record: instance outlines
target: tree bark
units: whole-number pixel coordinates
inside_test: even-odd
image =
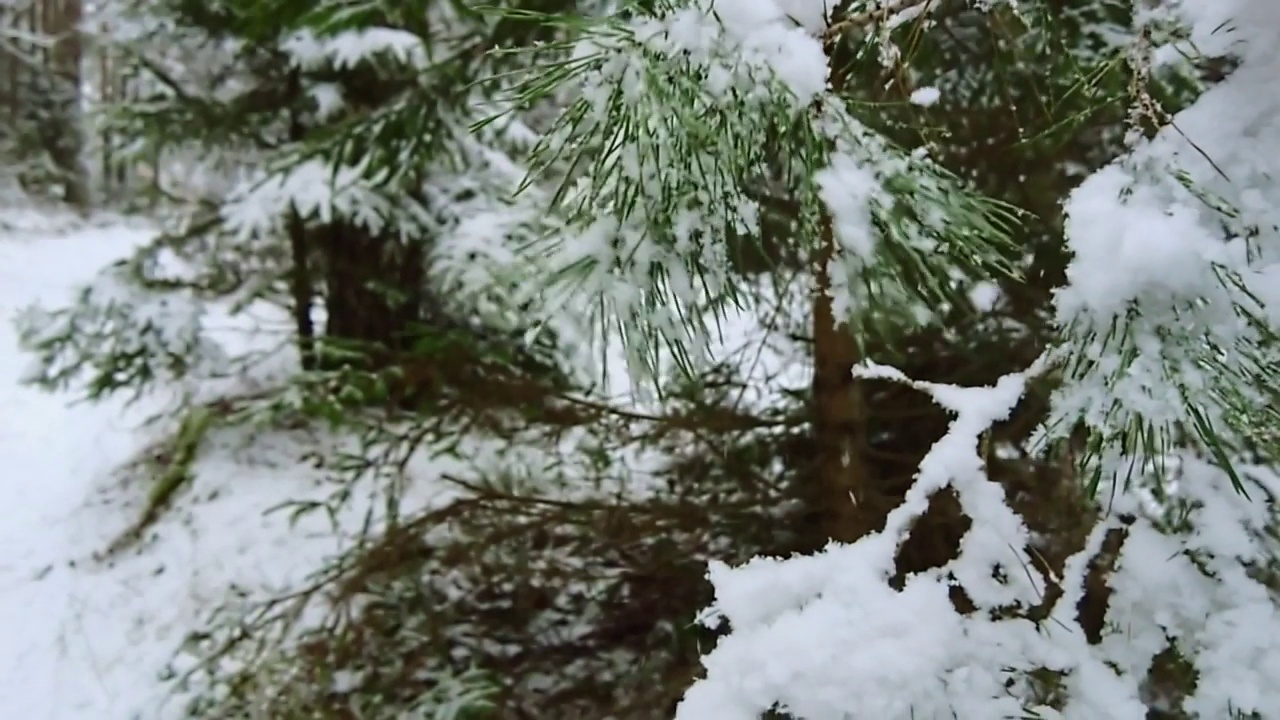
[[[313,233],[309,232],[306,223],[295,207],[290,207],[286,228],[289,241],[292,263],[289,274],[290,293],[301,368],[305,371],[315,370],[318,365],[315,330],[312,314],[315,298],[315,279],[312,268]],[[295,144],[305,139],[306,129],[296,105],[302,93],[300,75],[296,70],[290,73],[287,92],[290,105],[288,139]]]
[[[314,370],[317,366],[317,360],[315,342],[315,331],[312,313],[315,291],[311,265],[310,243],[305,223],[295,210],[290,210],[287,226],[292,262],[289,274],[290,293],[301,368],[305,371]]]
[[[839,251],[831,217],[824,212],[821,222],[821,243],[815,257],[816,289],[812,310],[814,371],[812,381],[811,417],[815,457],[811,489],[806,500],[809,506],[807,516],[816,520],[827,541],[853,542],[875,528],[880,504],[872,495],[874,487],[866,455],[867,439],[867,415],[862,383],[853,377],[853,368],[862,361],[861,348],[847,320],[835,317],[831,293],[830,264]],[[827,54],[832,91],[839,91],[845,79],[837,61],[837,38],[828,40]],[[834,17],[840,17],[848,2],[839,3]]]
[[[83,154],[84,140],[81,122],[82,40],[80,27],[83,17],[82,0],[43,0],[42,5],[46,33],[54,39],[47,66],[53,77],[52,90],[56,130],[50,134],[46,149],[63,176],[65,202],[81,210],[87,210],[92,202]]]
[[[373,236],[365,230],[343,223],[335,223],[319,230],[320,244],[326,267],[326,338],[332,342],[348,345],[364,354],[366,368],[379,369],[394,361],[396,356],[411,349],[413,330],[421,322],[425,281],[425,260],[421,243]]]
[[[870,495],[871,485],[865,456],[866,440],[866,412],[861,383],[853,377],[853,369],[861,360],[861,351],[849,324],[834,316],[828,267],[838,251],[830,219],[824,217],[822,244],[817,260],[817,289],[813,304],[814,371],[812,381],[812,430],[816,454],[813,493],[808,499],[811,517],[816,517],[826,539],[847,542],[855,541],[872,529],[868,511],[874,504]]]

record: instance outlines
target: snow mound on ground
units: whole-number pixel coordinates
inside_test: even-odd
[[[187,634],[207,628],[208,615],[233,600],[263,600],[305,587],[312,573],[347,547],[370,512],[377,522],[382,499],[371,481],[353,489],[334,526],[323,511],[294,518],[291,510],[306,502],[325,503],[339,490],[331,471],[314,463],[317,448],[331,458],[351,447],[351,440],[304,432],[213,430],[202,445],[191,481],[137,543],[103,557],[143,514],[154,481],[146,462],[159,440],[172,436],[183,416],[173,411],[176,397],[153,396],[128,407],[118,400],[90,406],[19,384],[32,360],[21,351],[10,319],[33,302],[54,308],[70,301],[76,288],[153,237],[154,229],[137,220],[102,218],[72,221],[33,212],[8,215],[0,208],[0,469],[6,507],[0,523],[0,635],[8,652],[0,654],[0,718],[169,720],[183,717],[183,698],[171,695],[174,675],[193,668],[172,665]],[[471,475],[474,468],[506,468],[512,478],[581,454],[582,437],[566,437],[559,447],[468,437],[448,458],[420,454],[409,466],[398,509],[407,515],[448,500],[454,491],[439,478]],[[768,324],[753,307],[724,320],[720,354],[754,378],[801,383],[806,370],[786,349],[766,343]],[[206,326],[229,351],[264,352],[278,345],[290,322],[279,309],[255,307],[232,318],[223,308],[209,307]],[[242,377],[206,381],[195,389],[204,400],[241,387]],[[613,459],[644,477],[645,469],[666,459],[628,451]],[[618,373],[603,392],[625,405],[634,398],[624,373]],[[761,381],[737,398],[745,409],[771,402]],[[288,358],[278,356],[254,369],[255,380],[289,370]],[[607,350],[620,360],[619,346]]]
[[[37,720],[180,717],[182,702],[165,696],[164,672],[187,632],[200,628],[208,614],[225,601],[231,589],[258,598],[295,587],[342,546],[344,528],[357,527],[376,494],[355,492],[369,501],[352,503],[338,518],[338,532],[320,512],[291,523],[290,512],[265,512],[291,501],[326,501],[336,488],[302,458],[318,439],[301,435],[217,432],[208,440],[195,467],[195,479],[137,545],[105,561],[99,555],[140,516],[149,481],[126,466],[177,424],[176,416],[144,428],[144,421],[169,407],[172,398],[152,397],[128,407],[118,401],[89,406],[18,384],[30,359],[19,350],[10,319],[30,302],[64,303],[75,286],[146,241],[153,232],[140,222],[64,222],[32,213],[0,217],[0,237],[0,375],[0,483],[6,503],[0,526],[0,630],[6,652],[0,657],[0,717]],[[411,511],[438,498],[439,484],[410,485],[403,509]],[[426,459],[421,467],[410,467],[410,477],[436,478],[444,468]],[[247,334],[230,320],[222,331],[230,338]]]

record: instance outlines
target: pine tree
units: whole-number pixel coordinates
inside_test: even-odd
[[[128,262],[110,269],[100,285],[87,287],[79,305],[29,319],[27,341],[42,354],[43,381],[58,386],[86,375],[91,394],[144,390],[165,379],[221,371],[228,363],[202,330],[203,302],[228,297],[237,309],[259,300],[289,308],[300,364],[304,370],[379,372],[398,365],[432,334],[467,325],[479,313],[483,324],[509,324],[514,317],[500,289],[490,289],[486,299],[450,293],[447,276],[457,268],[455,231],[466,219],[466,208],[502,205],[522,178],[505,157],[522,144],[520,121],[498,124],[477,135],[470,126],[493,112],[491,92],[474,81],[502,70],[504,48],[536,42],[544,29],[519,17],[484,14],[461,2],[322,4],[231,2],[133,2],[113,9],[116,48],[134,67],[147,94],[116,110],[109,129],[139,157],[160,157],[162,196],[189,204],[166,233]],[[165,323],[146,315],[159,302],[167,308]],[[201,189],[201,177],[233,178]],[[166,255],[179,257],[182,269],[159,259]]]
[[[526,345],[508,336],[525,322],[521,308],[537,301],[510,290],[524,278],[473,277],[487,257],[517,243],[528,228],[521,223],[475,226],[471,218],[503,213],[524,221],[546,209],[529,197],[513,197],[526,175],[517,159],[529,142],[538,110],[491,122],[507,108],[495,85],[480,83],[527,59],[507,52],[561,34],[564,28],[540,23],[521,7],[564,10],[565,3],[511,2],[500,13],[452,0],[299,3],[295,2],[138,0],[110,7],[112,51],[131,67],[139,94],[114,112],[107,129],[124,143],[113,149],[119,159],[159,159],[158,194],[166,232],[83,287],[69,307],[31,309],[21,320],[23,339],[38,358],[31,380],[48,387],[83,387],[94,400],[116,393],[137,395],[178,385],[183,392],[170,466],[159,469],[144,517],[108,552],[117,552],[142,533],[160,505],[184,481],[203,438],[220,425],[262,421],[331,421],[371,446],[402,429],[370,406],[417,409],[411,372],[447,364],[475,374],[465,391],[485,402],[502,402],[493,379],[473,366],[514,364],[518,373],[546,374],[541,352],[511,358]],[[299,373],[265,393],[207,405],[208,390],[257,360],[256,354],[221,345],[209,319],[227,308],[233,313],[266,307],[289,317]],[[296,687],[291,668],[265,666],[244,694],[197,696],[190,709],[195,716],[229,717],[257,708],[325,701],[324,687]],[[402,687],[403,711],[447,717],[482,708],[492,683],[486,676],[444,667],[420,693]],[[347,459],[342,479],[387,467],[396,459]],[[455,424],[434,433],[456,443]]]
[[[843,103],[829,102],[825,82],[842,83],[844,59],[832,48],[809,46],[778,75],[770,68],[772,46],[736,45],[733,36],[760,21],[779,35],[765,43],[806,35],[823,23],[821,9],[801,18],[807,25],[788,28],[775,7],[733,8],[722,29],[700,6],[675,7],[659,2],[658,20],[622,21],[594,29],[579,43],[580,61],[569,74],[584,85],[579,98],[535,154],[536,160],[573,152],[567,163],[590,168],[556,198],[581,237],[555,237],[543,251],[559,282],[550,291],[588,298],[600,325],[616,326],[633,371],[652,380],[662,377],[664,357],[689,377],[705,366],[715,321],[748,294],[735,274],[723,236],[760,237],[761,189],[766,182],[777,194],[768,200],[791,207],[785,249],[761,248],[759,252],[794,258],[817,274],[799,279],[811,291],[814,374],[812,396],[817,468],[807,500],[826,537],[852,540],[868,531],[867,515],[852,508],[877,504],[876,492],[859,460],[868,433],[861,391],[851,375],[869,342],[897,329],[922,307],[936,307],[956,298],[950,272],[982,278],[1011,271],[1013,210],[979,196],[943,167],[879,134]]]
[[[41,2],[7,2],[0,6],[0,80],[4,88],[0,96],[9,118],[2,141],[12,177],[35,193],[49,189],[55,197],[80,210],[87,210],[91,202],[89,180],[83,156],[85,131],[81,107],[82,3],[78,0],[45,0]]]
[[[479,10],[466,2],[300,4],[285,2],[164,3],[144,8],[148,24],[196,39],[209,63],[165,65],[139,58],[162,89],[122,122],[167,151],[186,145],[227,160],[249,176],[206,204],[201,218],[108,273],[73,309],[28,317],[26,341],[42,354],[43,381],[60,384],[90,371],[93,392],[141,388],[163,375],[198,376],[219,364],[199,324],[204,297],[269,298],[291,309],[302,367],[325,371],[338,349],[343,362],[377,369],[415,346],[404,337],[451,301],[510,328],[543,324],[563,339],[622,344],[628,372],[665,400],[674,379],[695,386],[717,362],[718,325],[771,291],[811,323],[806,423],[814,462],[793,490],[813,537],[812,555],[710,568],[716,599],[706,624],[729,625],[676,714],[678,718],[1009,717],[1262,717],[1280,702],[1268,678],[1280,670],[1275,589],[1275,477],[1274,300],[1268,281],[1275,240],[1269,155],[1251,153],[1241,138],[1274,142],[1275,10],[1242,0],[1132,4],[1118,0],[983,1],[659,0],[595,4],[579,15],[539,2]],[[915,432],[931,442],[908,486],[893,486],[873,456],[884,435]],[[919,370],[919,347],[997,356],[1006,337],[1020,344],[960,381]],[[918,393],[947,414],[945,426],[888,424],[886,386]],[[1010,449],[1062,467],[1044,483],[1002,484],[995,472]],[[1025,397],[1053,388],[1037,438],[995,432]],[[1022,328],[971,330],[984,319],[972,291],[995,285]],[[1076,526],[1047,545],[1028,507],[1050,515],[1061,497]],[[928,533],[951,554],[903,568],[903,547]],[[965,521],[957,532],[925,518],[946,494]],[[1209,66],[1229,76],[1184,110]],[[194,278],[160,274],[169,251],[194,268]],[[210,72],[228,91],[215,97],[191,79]],[[309,326],[314,296],[325,301],[324,331]]]
[[[1259,204],[1269,184],[1246,162],[1252,182],[1242,190],[1217,158],[1239,158],[1239,136],[1224,137],[1204,124],[1239,103],[1250,107],[1237,129],[1261,117],[1270,100],[1243,103],[1246,81],[1273,69],[1273,39],[1263,28],[1272,11],[1244,3],[1212,9],[1189,2],[1131,14],[1122,5],[1046,3],[1039,18],[997,1],[975,5],[975,19],[1029,23],[1020,39],[1033,43],[1077,21],[1094,22],[1079,50],[1111,55],[1095,76],[1061,80],[1097,94],[1100,106],[1131,102],[1130,156],[1095,173],[1067,205],[1072,259],[1054,299],[1061,336],[1050,353],[987,388],[963,388],[913,379],[866,356],[876,319],[954,304],[955,279],[989,280],[1013,273],[1011,237],[1021,218],[979,194],[922,154],[909,152],[850,82],[843,60],[876,61],[896,93],[912,87],[907,50],[949,27],[939,19],[959,3],[724,2],[653,3],[583,33],[570,72],[579,97],[535,156],[570,154],[586,169],[556,196],[578,236],[551,240],[544,251],[566,297],[586,297],[627,344],[633,373],[653,380],[667,361],[688,374],[705,358],[715,315],[741,297],[722,238],[752,234],[761,212],[750,182],[780,175],[797,214],[786,252],[811,270],[814,329],[813,429],[819,458],[815,492],[827,537],[844,542],[812,558],[712,569],[717,619],[729,621],[732,631],[706,659],[709,676],[689,693],[678,717],[754,718],[775,709],[803,718],[996,716],[1145,717],[1150,707],[1170,706],[1192,717],[1255,716],[1273,706],[1258,681],[1228,681],[1218,653],[1254,652],[1273,664],[1280,653],[1253,643],[1249,632],[1178,614],[1179,599],[1143,590],[1158,555],[1180,579],[1160,585],[1195,588],[1197,614],[1214,609],[1270,627],[1276,615],[1267,571],[1277,550],[1264,534],[1277,518],[1234,491],[1276,492],[1273,473],[1239,471],[1244,459],[1275,461],[1269,418],[1271,330],[1265,274],[1271,229]],[[1061,378],[1044,436],[1071,444],[1084,429],[1083,460],[1092,492],[1104,487],[1111,501],[1060,574],[1036,562],[1027,525],[988,475],[981,448],[990,425],[1008,418],[1031,378]],[[874,487],[859,454],[868,432],[862,381],[897,381],[924,393],[954,416],[949,429],[922,461],[914,484],[877,533],[861,509],[874,504]],[[935,493],[953,491],[969,523],[954,559],[890,586],[896,552]],[[1157,77],[1179,51],[1213,64],[1232,56],[1242,67],[1184,114],[1203,132],[1192,138],[1161,109]],[[1110,589],[1098,628],[1085,627],[1083,596],[1095,581]],[[1090,32],[1108,22],[1133,26],[1118,38]],[[1126,639],[1124,623],[1143,626],[1141,641]],[[1146,236],[1158,228],[1170,246],[1151,245]],[[1172,86],[1195,88],[1186,68]],[[1211,136],[1218,153],[1200,150]]]

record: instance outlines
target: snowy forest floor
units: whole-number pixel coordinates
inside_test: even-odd
[[[182,422],[176,386],[129,404],[118,398],[96,405],[22,385],[31,357],[20,349],[11,319],[32,302],[58,307],[72,300],[76,287],[147,241],[154,231],[144,222],[116,217],[87,222],[35,212],[2,211],[0,219],[0,473],[5,502],[0,535],[0,718],[160,720],[182,717],[192,689],[178,698],[174,678],[193,669],[189,635],[214,628],[214,612],[289,594],[309,584],[386,517],[388,494],[375,476],[354,484],[334,470],[355,440],[317,430],[216,428],[203,439],[188,481],[133,543],[119,543],[149,510],[165,448]],[[503,591],[500,606],[527,591],[559,596],[550,612],[524,618],[516,608],[493,616],[511,619],[514,641],[548,622],[559,627],[555,649],[522,670],[531,684],[560,665],[559,654],[597,656],[601,667],[583,666],[578,673],[612,690],[609,672],[630,672],[645,690],[683,686],[697,646],[680,647],[674,669],[634,671],[652,642],[673,644],[663,624],[692,616],[706,598],[702,577],[709,557],[744,560],[757,548],[777,544],[751,533],[772,533],[779,502],[775,483],[744,491],[741,475],[792,441],[795,428],[774,419],[763,436],[751,429],[701,439],[687,434],[678,415],[659,423],[625,400],[614,410],[607,400],[582,412],[612,420],[540,424],[526,443],[521,432],[495,437],[479,431],[414,451],[397,484],[394,513],[411,518],[442,506],[441,526],[493,534],[498,565],[476,558],[465,581],[483,584],[504,571],[519,590]],[[757,341],[765,327],[747,312],[724,334],[738,345],[721,352],[750,377],[784,377],[786,387],[802,382],[807,369]],[[211,307],[213,332],[236,350],[279,348],[283,318],[254,310],[231,318]],[[185,388],[206,401],[269,385],[291,364],[265,362],[251,375]],[[685,413],[717,412],[716,407],[778,406],[763,381],[742,383],[722,401],[692,401]],[[445,503],[473,491],[456,479],[523,483],[528,496],[494,494],[475,511]],[[522,533],[546,531],[553,537],[531,570]],[[617,522],[619,507],[666,528],[659,534]],[[337,514],[291,512],[307,504],[328,505],[340,494]],[[584,585],[561,570],[578,566],[601,574]],[[464,602],[458,613],[493,612]]]
[[[6,507],[0,527],[0,605],[5,651],[0,664],[0,715],[31,718],[120,717],[121,709],[151,688],[158,665],[164,661],[165,628],[188,617],[193,608],[158,597],[157,586],[199,586],[170,568],[166,578],[162,570],[173,558],[158,558],[109,569],[95,567],[90,558],[104,543],[104,532],[121,514],[117,506],[128,495],[113,491],[112,472],[142,445],[135,425],[145,417],[145,408],[126,409],[119,404],[75,407],[70,397],[51,396],[19,384],[29,358],[19,350],[10,320],[19,309],[38,300],[55,300],[148,237],[147,229],[121,223],[100,227],[77,227],[32,215],[19,218],[8,214],[0,239],[0,371],[0,459]],[[191,587],[186,596],[198,597],[199,587]]]
[[[173,424],[163,416],[167,398],[151,396],[129,406],[118,400],[95,405],[77,403],[72,395],[51,395],[19,383],[30,358],[20,351],[10,319],[32,302],[65,303],[74,287],[151,236],[145,224],[116,218],[88,224],[29,213],[0,215],[0,379],[0,479],[4,500],[0,530],[0,717],[34,720],[152,718],[155,708],[179,709],[160,680],[185,634],[197,628],[233,587],[250,596],[285,589],[302,579],[342,544],[325,519],[305,518],[291,527],[288,512],[266,513],[284,502],[323,498],[333,490],[301,459],[303,444],[286,438],[220,437],[197,461],[194,484],[151,529],[142,545],[104,561],[102,551],[137,519],[145,503],[146,487],[128,466]],[[356,502],[347,518],[358,522],[364,510]]]

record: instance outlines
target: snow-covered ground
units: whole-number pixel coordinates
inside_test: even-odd
[[[0,423],[0,691],[0,718],[30,720],[148,720],[177,716],[181,703],[169,697],[160,677],[183,637],[225,598],[231,584],[254,594],[283,590],[301,581],[338,548],[339,538],[319,513],[291,528],[286,513],[265,514],[268,509],[290,500],[325,498],[332,490],[318,473],[299,461],[304,448],[286,437],[258,438],[215,436],[197,464],[195,481],[137,550],[125,552],[108,563],[94,558],[138,518],[147,479],[118,471],[168,427],[144,428],[142,422],[165,406],[159,397],[128,408],[117,402],[72,405],[73,397],[51,395],[18,384],[30,358],[19,351],[10,318],[31,302],[65,303],[76,285],[147,238],[147,228],[120,222],[75,227],[23,216],[0,224]],[[439,489],[426,487],[413,495],[424,503]],[[363,507],[350,508],[351,520],[363,517]]]
[[[143,407],[127,413],[118,405],[70,407],[67,398],[49,396],[17,383],[30,358],[20,352],[9,319],[22,307],[37,300],[58,301],[75,285],[146,237],[146,230],[124,226],[94,227],[59,232],[24,220],[12,224],[35,227],[11,228],[0,233],[0,359],[0,489],[5,504],[0,514],[0,634],[0,716],[41,718],[121,717],[121,702],[137,698],[137,690],[120,679],[151,659],[142,643],[122,642],[119,624],[102,625],[102,607],[133,595],[126,580],[92,572],[84,561],[101,536],[89,520],[87,504],[95,490],[110,482],[110,469],[125,460],[138,443],[130,423],[138,421]]]
[[[203,628],[207,614],[223,603],[232,587],[252,598],[279,594],[297,587],[343,545],[344,531],[360,525],[377,494],[359,491],[339,516],[339,533],[320,512],[291,525],[288,512],[267,513],[289,501],[325,500],[336,490],[331,480],[302,459],[306,452],[342,445],[340,439],[219,431],[207,438],[196,464],[195,478],[137,546],[103,561],[100,554],[140,517],[150,479],[144,471],[122,472],[157,439],[174,430],[178,418],[163,412],[172,398],[152,397],[128,408],[119,400],[93,406],[19,384],[32,358],[20,352],[11,319],[33,301],[54,309],[71,301],[76,287],[147,240],[151,232],[144,224],[108,219],[92,223],[0,210],[0,502],[0,720],[165,720],[181,717],[182,703],[162,679],[187,633]],[[453,492],[432,479],[477,465],[514,469],[543,467],[551,454],[575,456],[574,439],[555,450],[478,438],[454,457],[418,457],[411,465],[401,511],[413,512]],[[734,357],[762,378],[776,378],[788,366],[803,374],[803,368],[758,343],[765,330],[753,313],[745,312],[731,322],[719,357]],[[210,325],[230,351],[280,341],[269,325],[278,320],[255,312],[230,320],[212,307]],[[663,458],[627,457],[618,461],[635,471]],[[228,387],[221,381],[199,387],[206,396]],[[143,422],[158,415],[162,422],[147,427]],[[754,396],[741,398],[746,406],[760,400]],[[620,362],[621,348],[609,348]]]

